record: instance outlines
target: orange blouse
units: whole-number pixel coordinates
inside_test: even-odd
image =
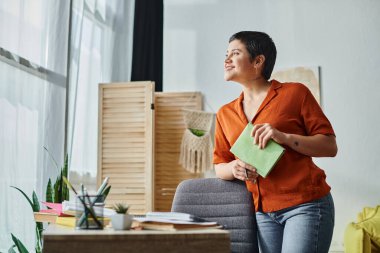
[[[276,211],[320,198],[328,194],[331,188],[325,181],[326,176],[323,170],[314,164],[312,158],[295,151],[287,146],[283,147],[287,150],[266,178],[259,177],[256,184],[246,180],[247,189],[252,192],[256,211],[271,212]],[[268,123],[280,131],[287,133],[309,136],[318,134],[335,135],[334,131],[329,121],[322,111],[319,105],[307,87],[298,83],[281,83],[272,79],[270,88],[266,97],[252,120],[252,124]],[[222,107],[218,112],[216,118],[214,157],[213,164],[228,163],[236,159],[230,149],[248,122],[243,109],[242,102],[244,98],[243,92],[240,97]]]

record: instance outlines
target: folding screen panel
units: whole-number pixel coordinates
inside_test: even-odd
[[[105,177],[110,177],[109,182],[112,186],[111,190],[106,201],[107,205],[119,202],[130,204],[130,212],[137,214],[144,213],[153,209],[153,108],[154,82],[132,82],[130,83],[122,83],[100,84],[99,89],[99,116],[98,159],[98,184],[99,186]]]
[[[157,92],[155,94],[155,163],[154,190],[155,194],[154,201],[154,210],[159,211],[170,211],[172,202],[177,185],[183,180],[191,178],[199,177],[202,175],[190,173],[183,169],[179,163],[180,148],[185,126],[182,111],[183,108],[201,110],[202,108],[202,97],[200,92],[181,92],[177,93]]]

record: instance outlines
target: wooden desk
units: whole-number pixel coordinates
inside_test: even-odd
[[[92,252],[110,252],[114,253],[125,252],[139,253],[148,252],[163,252],[167,253],[174,252],[186,253],[205,252],[209,253],[212,252],[230,252],[230,245],[229,232],[224,230],[215,229],[205,230],[165,231],[142,230],[116,231],[112,229],[96,230],[76,230],[72,228],[51,224],[43,234],[44,242],[43,253],[79,252],[83,253]]]

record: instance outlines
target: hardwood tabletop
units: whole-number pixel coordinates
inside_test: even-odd
[[[218,229],[207,229],[168,231],[146,230],[132,230],[116,231],[111,228],[106,228],[102,230],[78,230],[74,228],[52,224],[43,232],[44,243],[43,252],[47,253],[52,252],[58,253],[63,252],[79,252],[83,253],[88,252],[136,252],[140,253],[147,252],[179,252],[183,253],[202,252],[230,252],[230,246],[229,231]]]

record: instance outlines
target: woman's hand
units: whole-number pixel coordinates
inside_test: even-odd
[[[259,148],[263,149],[271,138],[278,143],[286,145],[291,148],[295,151],[307,156],[314,157],[334,157],[337,153],[337,147],[336,140],[334,135],[328,135],[318,134],[311,136],[306,136],[294,134],[290,134],[282,132],[273,127],[269,123],[260,124],[254,125],[251,135],[254,137],[254,144],[258,144]]]
[[[254,144],[257,144],[260,149],[264,149],[266,145],[270,139],[272,139],[278,143],[281,144],[285,143],[286,135],[285,133],[281,132],[267,123],[263,123],[265,124],[258,124],[254,125],[253,130],[252,128],[251,136],[254,137]]]
[[[252,181],[253,183],[257,183],[256,182],[258,175],[255,167],[252,166],[238,159],[231,162],[232,168],[232,173],[235,178],[244,181]]]

